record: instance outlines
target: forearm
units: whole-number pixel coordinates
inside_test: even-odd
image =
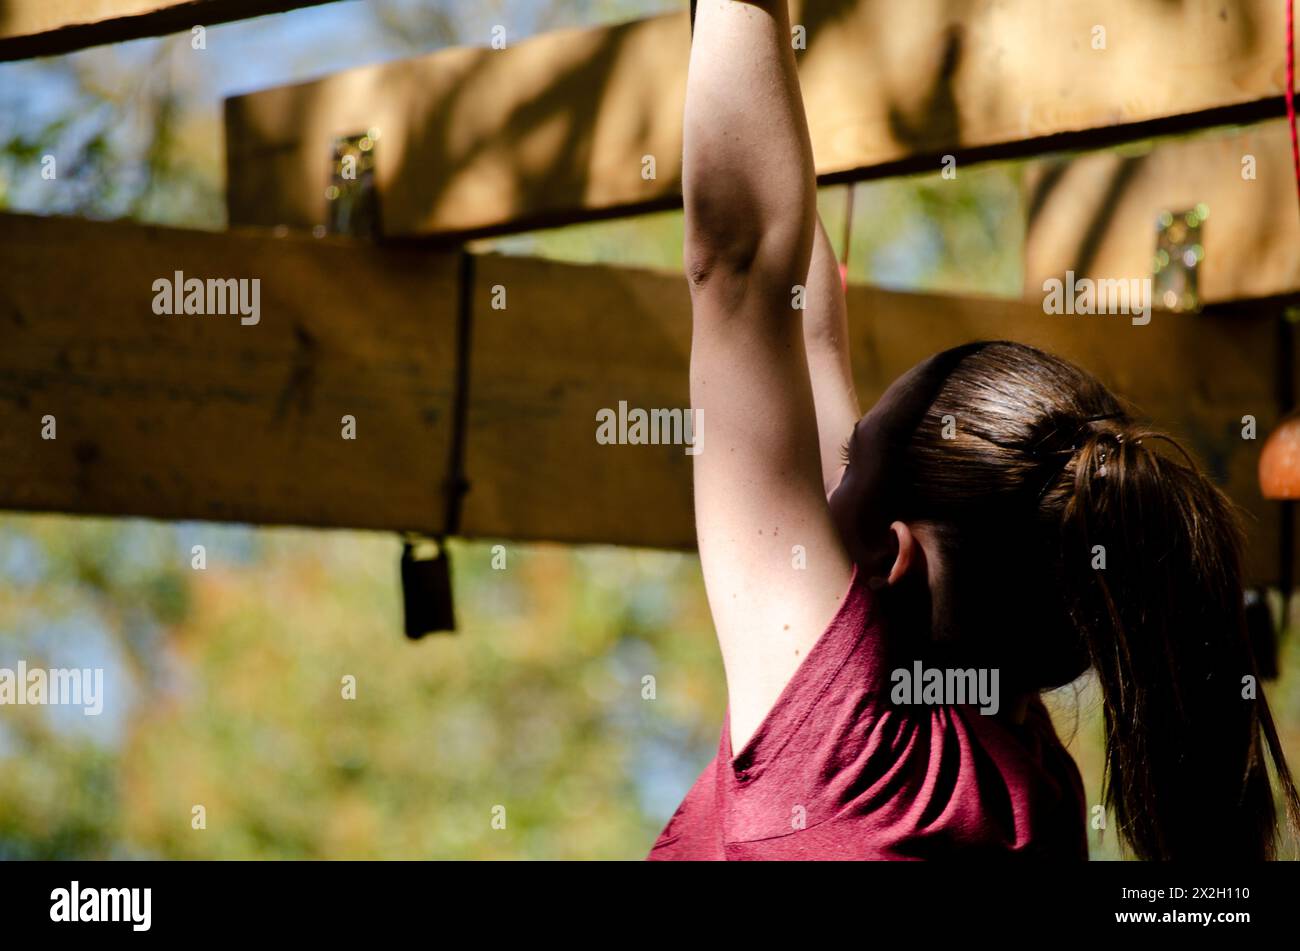
[[[838,483],[842,466],[842,448],[861,415],[852,374],[849,346],[847,312],[839,266],[821,220],[816,220],[816,230],[807,278],[803,319],[803,334],[815,405],[823,482],[828,494]]]
[[[696,285],[721,269],[802,283],[809,262],[816,210],[814,168],[791,44],[787,0],[700,0],[697,8],[685,103],[683,177],[686,265]]]

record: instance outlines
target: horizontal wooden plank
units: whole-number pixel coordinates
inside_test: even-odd
[[[61,54],[92,46],[189,30],[196,25],[206,26],[325,3],[330,0],[3,0],[0,4],[0,61]]]
[[[3,215],[0,224],[0,489],[4,508],[173,518],[380,528],[441,528],[450,425],[457,275],[455,256],[304,239],[214,234],[113,223]],[[187,278],[259,279],[259,321],[245,326],[238,316],[159,316],[153,310],[155,280],[173,278],[178,270]],[[349,414],[357,418],[357,439],[343,440],[341,418]],[[57,439],[42,440],[42,418],[55,417]]]
[[[686,282],[680,275],[493,255],[477,258],[470,413],[466,460],[471,487],[465,498],[463,529],[468,533],[530,539],[688,548],[695,546],[690,458],[680,445],[601,445],[596,442],[597,412],[603,409],[684,409],[689,407],[690,302]],[[505,291],[505,310],[491,309],[494,287]]]
[[[689,297],[681,276],[625,268],[597,267],[490,255],[478,258],[468,463],[472,487],[465,501],[466,533],[534,539],[690,547],[694,537],[689,458],[680,446],[596,445],[596,412],[603,408],[671,409],[688,407]],[[1263,434],[1279,419],[1276,365],[1276,322],[1258,310],[1189,316],[1156,312],[1147,326],[1135,326],[1125,318],[1048,317],[1036,303],[904,293],[852,285],[848,296],[855,372],[863,403],[868,405],[904,370],[939,349],[976,339],[1016,339],[1060,354],[1091,370],[1132,404],[1134,410],[1181,439],[1246,511],[1250,529],[1249,569],[1253,578],[1276,578],[1279,540],[1278,508],[1260,496],[1256,475],[1259,443],[1241,439],[1241,416],[1254,415]],[[490,309],[494,286],[506,291],[505,310]],[[526,478],[506,479],[504,473],[526,466]]]
[[[454,373],[457,257],[419,248],[378,248],[336,240],[205,234],[127,225],[4,216],[0,224],[0,320],[7,346],[0,350],[0,508],[437,532],[443,525]],[[462,535],[688,549],[694,538],[689,457],[681,445],[602,445],[595,436],[601,409],[685,409],[688,405],[689,297],[679,274],[488,255],[475,259]],[[1241,440],[1241,416],[1254,415],[1263,435],[1278,419],[1277,323],[1258,310],[1194,316],[1156,313],[1145,328],[1117,318],[1048,317],[1035,303],[911,294],[851,286],[849,300],[855,369],[865,404],[909,366],[938,349],[981,337],[1016,339],[1042,346],[1093,370],[1153,421],[1183,439],[1251,515],[1250,572],[1257,579],[1276,578],[1279,540],[1277,507],[1260,498],[1255,476],[1260,442]],[[153,282],[179,271],[197,277],[260,278],[260,321],[244,327],[236,317],[160,316],[152,313]],[[343,414],[357,416],[357,440],[339,438]],[[57,417],[57,440],[40,439],[45,414]]]
[[[672,206],[680,201],[681,121],[690,27],[685,12],[614,26],[549,33],[513,44],[504,49],[458,48],[227,100],[228,217],[233,224],[311,226],[322,222],[333,138],[378,128],[377,179],[384,206],[384,233],[394,236],[504,232]],[[1273,0],[1179,3],[1162,0],[1092,0],[1088,3],[1044,3],[1039,0],[920,0],[821,0],[793,4],[795,22],[807,30],[806,49],[797,54],[819,177],[825,183],[912,171],[938,171],[942,155],[953,154],[960,163],[1086,147],[1219,123],[1254,121],[1283,113],[1283,6]],[[643,174],[645,156],[655,159],[654,177]]]
[[[1166,211],[1177,214],[1204,203],[1210,215],[1201,228],[1205,257],[1198,267],[1199,295],[1206,304],[1300,292],[1300,214],[1287,123],[1282,120],[1180,140],[1161,140],[1135,148],[1047,159],[1031,164],[1024,175],[1028,211],[1025,252],[1026,295],[1041,295],[1044,282],[1073,270],[1077,277],[1128,279],[1152,278],[1157,216]]]

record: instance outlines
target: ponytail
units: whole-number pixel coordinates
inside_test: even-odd
[[[1141,859],[1264,859],[1273,857],[1277,818],[1265,761],[1266,749],[1278,775],[1292,829],[1300,822],[1300,799],[1280,746],[1245,629],[1241,566],[1242,534],[1233,505],[1169,437],[1130,426],[1118,413],[1088,421],[1062,479],[1066,497],[1061,523],[1061,581],[1070,621],[1079,634],[1102,687],[1106,740],[1105,801],[1131,851]],[[1155,451],[1160,442],[1177,448],[1181,461]]]
[[[1105,800],[1130,851],[1143,859],[1264,859],[1274,855],[1277,817],[1266,761],[1272,759],[1293,831],[1300,823],[1300,801],[1259,683],[1259,671],[1247,636],[1241,568],[1243,536],[1233,505],[1171,439],[1135,426],[1117,399],[1094,377],[1062,359],[1022,344],[997,340],[964,357],[948,376],[910,441],[900,519],[930,524],[938,547],[940,568],[930,580],[931,638],[966,654],[961,660],[1000,667],[1004,687],[1027,693],[1065,685],[1093,667],[1102,688],[1106,745]],[[960,422],[953,434],[939,425],[948,416]]]

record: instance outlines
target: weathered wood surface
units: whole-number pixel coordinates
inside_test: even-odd
[[[122,224],[2,215],[0,225],[0,505],[15,509],[370,528],[439,527],[448,445],[456,281],[455,256],[292,238],[214,234]],[[237,316],[156,316],[153,282],[179,271],[187,277],[260,279],[260,321],[246,327]],[[341,417],[357,417],[357,440],[343,441]],[[41,439],[43,416],[55,416],[57,439]]]
[[[92,46],[188,30],[197,25],[205,26],[320,4],[329,0],[0,0],[0,61],[61,54]]]
[[[516,42],[507,23],[507,48],[456,48],[227,100],[228,213],[232,224],[309,226],[322,222],[330,145],[335,137],[378,128],[377,175],[388,236],[505,232],[673,206],[680,201],[681,116],[689,51],[689,22],[685,12],[613,26],[559,31]],[[1284,8],[1274,0],[1221,3],[1160,0],[1091,0],[1087,3],[1045,3],[1040,0],[815,0],[792,5],[794,22],[808,31],[799,69],[819,175],[824,183],[939,168],[943,155],[954,154],[958,163],[1096,146],[1154,134],[1282,115]],[[645,156],[655,157],[654,178],[643,176]],[[1093,49],[1098,27],[1105,29],[1105,49]]]
[[[1300,220],[1288,128],[1284,119],[1232,130],[1218,130],[1194,138],[1143,143],[1141,147],[1042,160],[1031,165],[1024,176],[1028,214],[1025,251],[1026,295],[1042,295],[1043,282],[1073,270],[1078,277],[1124,279],[1151,278],[1156,247],[1156,218],[1165,210],[1176,214],[1204,202],[1210,214],[1202,229],[1205,258],[1199,267],[1200,296],[1206,304],[1283,295],[1300,292]]]
[[[206,234],[128,225],[4,216],[0,220],[0,468],[0,508],[438,532],[444,525],[457,309],[457,257],[425,249],[379,248],[337,240]],[[601,408],[685,409],[688,405],[689,300],[685,281],[676,274],[485,255],[475,261],[462,535],[688,549],[694,541],[689,458],[682,445],[600,445],[595,436]],[[976,338],[1010,338],[1052,349],[1094,371],[1151,420],[1182,438],[1251,515],[1250,572],[1255,579],[1276,577],[1279,540],[1277,507],[1260,498],[1255,472],[1261,442],[1241,439],[1241,416],[1255,415],[1262,437],[1278,418],[1277,323],[1256,310],[1195,316],[1155,313],[1145,328],[1118,317],[1048,317],[1037,303],[900,293],[855,286],[848,291],[855,370],[866,405],[901,371],[938,349]],[[154,315],[152,281],[178,270],[189,276],[261,278],[261,321],[242,327],[236,317]],[[358,439],[342,440],[340,418],[355,415]],[[45,414],[57,417],[57,440],[39,438]]]
[[[465,499],[464,528],[467,533],[521,538],[685,548],[695,545],[690,459],[681,445],[598,445],[596,412],[604,408],[672,409],[689,407],[690,302],[686,282],[680,275],[490,255],[477,259],[467,467],[471,488]],[[506,309],[492,310],[489,303],[494,285],[506,289]],[[702,446],[708,447],[707,420]]]

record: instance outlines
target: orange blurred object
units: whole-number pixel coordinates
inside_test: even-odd
[[[1259,475],[1261,490],[1265,498],[1280,500],[1300,499],[1300,412],[1293,412],[1281,421],[1265,442],[1260,456]]]

